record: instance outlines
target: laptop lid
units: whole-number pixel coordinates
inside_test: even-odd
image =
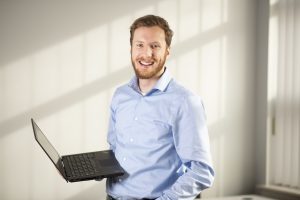
[[[34,119],[31,118],[32,125],[35,138],[35,139],[47,155],[60,173],[63,177],[67,180],[61,157],[54,147],[49,141],[38,126],[35,122]]]

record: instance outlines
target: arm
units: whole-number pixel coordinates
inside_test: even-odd
[[[110,147],[110,149],[114,151],[115,149],[115,142],[116,138],[115,131],[115,116],[114,111],[111,105],[110,109],[110,113],[109,124],[108,128],[107,141]]]
[[[107,141],[110,147],[110,149],[114,151],[115,149],[116,138],[115,127],[116,120],[115,117],[115,101],[116,91],[112,99],[110,107],[110,113],[108,129],[107,137]]]
[[[211,187],[213,180],[213,176],[214,172],[213,172],[212,168],[207,165],[200,162],[192,161],[184,164],[183,167],[184,168],[183,175],[178,178],[176,182],[172,185],[172,187],[165,191],[164,191],[162,196],[157,199],[158,200],[176,200],[193,199],[203,190],[207,188]]]
[[[174,142],[176,150],[183,164],[179,171],[182,175],[177,180],[170,188],[163,192],[163,195],[157,200],[193,199],[203,190],[206,188],[211,187],[214,177],[214,172],[211,163],[209,141],[207,128],[205,122],[205,112],[201,101],[198,97],[190,96],[185,99],[178,112],[176,115],[175,124],[172,131],[173,131]]]
[[[109,148],[114,151],[115,147],[115,136],[116,138],[115,133],[115,116],[112,104],[111,103],[110,110],[110,114],[108,130],[107,138],[107,142],[108,142],[110,147]],[[97,179],[94,180],[98,181],[102,181],[103,179],[104,178],[101,178]]]

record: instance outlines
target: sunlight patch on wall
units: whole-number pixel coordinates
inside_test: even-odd
[[[185,41],[186,40],[198,34],[199,34],[200,28],[200,18],[199,13],[200,15],[199,9],[200,5],[200,1],[196,0],[184,0],[186,1],[181,0],[179,4],[179,10],[178,25],[179,29],[178,32],[179,42]]]
[[[201,93],[205,99],[205,103],[209,111],[208,122],[208,126],[215,123],[224,117],[224,111],[223,109],[225,97],[224,96],[224,90],[226,90],[226,83],[224,75],[226,66],[225,58],[226,56],[226,40],[221,38],[213,41],[207,44],[203,45],[200,52],[201,70],[200,74],[199,74],[201,82],[200,81]]]
[[[1,93],[2,99],[2,104],[0,104],[0,120],[4,120],[28,109],[28,106],[32,104],[32,80],[27,78],[32,76],[32,60],[27,58],[23,58],[6,66],[1,67],[0,70],[3,79],[1,79],[2,88]]]
[[[150,5],[152,6],[147,6],[138,10],[133,11],[132,15],[131,22],[132,24],[133,20],[134,20],[142,16],[155,13],[156,11],[156,6],[154,5]]]
[[[106,24],[99,27],[93,29],[87,32],[85,36],[85,64],[84,62],[85,68],[85,73],[84,82],[87,83],[91,82],[103,77],[109,72],[109,68],[108,64],[109,64],[108,53],[107,49],[109,45],[108,34],[108,25]]]
[[[177,76],[179,82],[184,82],[184,86],[190,90],[194,92],[200,91],[199,90],[199,69],[200,71],[199,64],[199,58],[197,49],[194,50],[189,52],[185,54],[180,56],[178,59],[178,66],[180,66],[177,70],[178,73]],[[188,79],[186,78],[189,77]]]
[[[109,44],[107,48],[109,51],[109,57],[110,65],[109,69],[111,73],[118,70],[126,66],[130,65],[131,61],[130,60],[130,44],[129,39],[130,35],[129,32],[129,28],[131,23],[131,19],[129,15],[128,15],[117,19],[112,22],[110,26],[108,38]]]
[[[226,23],[228,19],[228,8],[227,10],[228,4],[228,0],[220,0],[214,1],[208,0],[205,0],[201,1],[201,30],[202,32],[216,27],[222,24],[222,23]]]

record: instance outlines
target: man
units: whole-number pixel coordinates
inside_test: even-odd
[[[200,98],[193,94],[173,80],[168,70],[165,66],[165,62],[170,52],[170,47],[173,33],[168,24],[163,18],[152,15],[148,15],[135,20],[130,29],[131,58],[135,76],[129,83],[118,88],[113,97],[111,105],[111,115],[108,134],[108,142],[117,159],[126,172],[125,176],[107,179],[107,199],[120,199],[124,200],[145,199],[171,200],[184,199],[193,199],[203,190],[212,185],[214,174],[211,163],[208,134],[205,122],[205,113]]]

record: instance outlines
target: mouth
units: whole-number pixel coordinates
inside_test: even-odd
[[[154,63],[155,62],[142,61],[138,61],[139,64],[144,67],[149,67],[153,65]]]

